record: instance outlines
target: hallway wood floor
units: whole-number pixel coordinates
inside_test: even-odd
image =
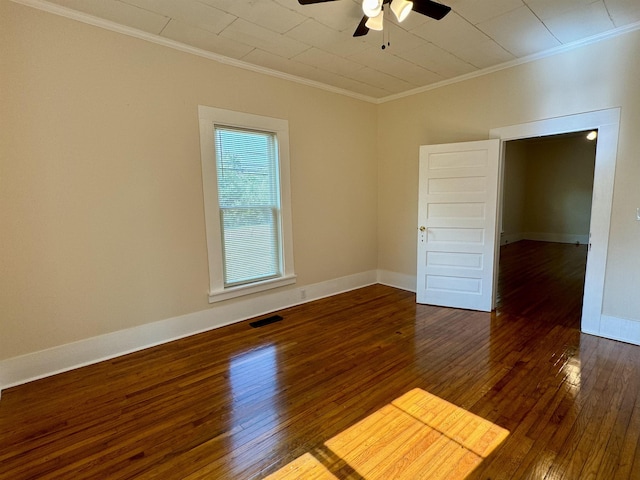
[[[378,284],[278,312],[284,320],[255,329],[244,322],[3,391],[0,407],[0,479],[184,479],[260,479],[308,453],[318,462],[330,455],[333,438],[416,387],[509,431],[507,438],[466,478],[477,479],[529,478],[534,479],[640,479],[640,347],[579,333],[580,310],[586,251],[584,246],[521,242],[502,247],[499,305],[493,314],[417,305],[412,293]],[[366,479],[338,457],[341,468],[332,472],[337,479]]]

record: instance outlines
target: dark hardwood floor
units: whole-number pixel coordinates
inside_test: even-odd
[[[510,431],[505,441],[471,474],[470,479],[528,478],[535,479],[640,479],[640,347],[579,333],[581,299],[586,251],[584,246],[521,242],[502,247],[499,306],[492,314],[416,305],[414,293],[376,285],[278,312],[284,320],[256,329],[244,322],[6,390],[0,402],[0,479],[96,478],[101,479],[149,478],[170,479],[249,479],[265,477],[307,452],[327,452],[325,442],[408,391],[418,387]],[[343,466],[341,478],[365,478]]]

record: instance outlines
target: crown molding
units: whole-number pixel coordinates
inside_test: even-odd
[[[43,0],[10,0],[16,3],[108,30],[209,59],[227,65],[274,77],[374,104],[381,104],[411,96],[517,66],[550,57],[632,32],[640,29],[640,21],[580,40],[566,44],[541,52],[439,82],[381,98],[375,98],[297,76],[255,65],[236,59],[211,52],[179,42],[87,14]]]
[[[9,0],[15,3],[34,8],[49,13],[139,39],[177,50],[209,59],[227,65],[274,77],[345,96],[370,103],[377,103],[375,98],[336,87],[301,77],[267,68],[215,53],[160,36],[97,17],[43,0]]]
[[[640,29],[640,21],[621,27],[574,42],[566,44],[541,52],[490,67],[457,77],[407,91],[377,99],[375,103],[380,104],[396,100],[432,90],[445,86],[461,82],[517,66],[557,55],[612,38],[626,34]]]

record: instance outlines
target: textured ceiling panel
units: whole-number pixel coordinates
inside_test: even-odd
[[[386,8],[383,32],[370,31],[363,38],[351,36],[363,16],[359,0],[337,0],[302,6],[295,0],[49,0],[40,4],[60,5],[76,11],[253,65],[376,99],[425,87],[533,55],[541,54],[558,47],[585,41],[592,37],[616,31],[616,28],[640,26],[640,0],[445,0],[441,2],[453,8],[452,12],[439,22],[413,11],[401,25]]]

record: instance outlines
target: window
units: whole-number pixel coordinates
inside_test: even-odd
[[[289,284],[295,283],[292,252],[288,160],[288,121],[208,107],[199,106],[203,183],[210,282],[209,301],[214,302]]]
[[[216,156],[219,210],[222,233],[224,287],[230,287],[281,276],[280,233],[280,206],[277,155],[277,138],[275,133],[255,131],[224,126],[215,125],[215,152]]]

